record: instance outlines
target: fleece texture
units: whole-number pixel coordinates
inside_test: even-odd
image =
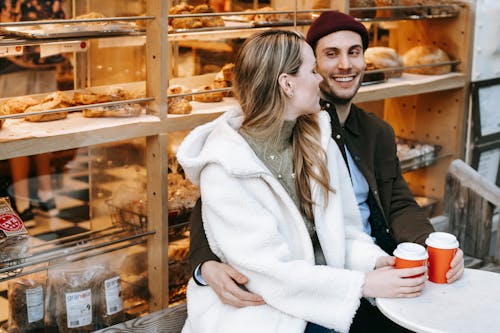
[[[296,333],[303,332],[308,321],[342,332],[348,332],[351,323],[359,304],[366,272],[372,270],[378,257],[386,255],[363,231],[360,215],[354,195],[348,171],[338,148],[331,138],[330,119],[326,112],[317,113],[321,130],[321,143],[327,154],[330,183],[335,190],[325,205],[318,183],[311,182],[315,221],[318,237],[328,265],[315,265],[312,242],[300,212],[284,188],[259,159],[244,139],[237,132],[243,120],[241,110],[235,110],[224,114],[215,120],[196,128],[187,136],[178,149],[177,158],[190,180],[201,187],[203,224],[211,250],[224,262],[230,264],[249,278],[248,289],[262,296],[267,304],[255,307],[237,308],[223,304],[211,288],[196,285],[191,279],[188,285],[187,297],[188,317],[182,333],[268,332],[273,333]]]

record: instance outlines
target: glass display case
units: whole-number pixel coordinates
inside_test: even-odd
[[[231,92],[231,75],[235,55],[243,41],[255,32],[273,28],[292,29],[306,33],[308,26],[322,11],[334,9],[350,13],[366,24],[372,39],[370,46],[390,47],[401,56],[415,46],[432,45],[444,50],[450,59],[432,64],[417,64],[368,69],[366,81],[355,98],[356,103],[386,120],[395,128],[406,178],[414,194],[433,205],[428,211],[441,212],[444,187],[444,176],[450,161],[463,155],[465,116],[468,102],[465,97],[469,75],[469,2],[430,1],[423,4],[401,0],[390,6],[360,1],[310,1],[256,0],[204,1],[181,1],[143,0],[126,1],[68,0],[62,3],[63,13],[48,20],[5,22],[3,14],[0,26],[0,123],[2,196],[10,196],[14,207],[22,202],[35,209],[34,218],[25,221],[30,243],[26,252],[0,262],[0,309],[9,309],[8,285],[25,278],[45,281],[45,323],[64,331],[72,329],[68,318],[51,318],[50,285],[67,269],[90,267],[88,271],[100,272],[102,266],[113,268],[111,276],[106,272],[83,282],[86,287],[94,279],[112,284],[116,276],[122,289],[122,316],[102,310],[105,315],[92,320],[77,318],[84,329],[93,330],[182,302],[185,296],[185,284],[191,273],[187,259],[189,236],[189,212],[199,195],[199,190],[185,178],[175,159],[176,148],[188,131],[238,106]],[[57,209],[53,216],[42,216],[40,203],[48,203],[44,182],[49,181]],[[19,159],[32,164],[23,180],[15,180],[11,160]],[[451,70],[443,74],[413,74],[407,70],[448,66]],[[22,58],[37,62],[33,68],[21,63],[22,70],[6,71],[6,64]],[[28,78],[29,89],[12,89],[20,79],[19,73],[37,72]],[[42,154],[50,170],[42,173],[35,165]],[[0,319],[7,328],[8,311],[0,310]],[[94,309],[101,309],[102,304],[94,303]],[[28,191],[22,195],[21,185]]]

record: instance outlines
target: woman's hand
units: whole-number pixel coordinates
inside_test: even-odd
[[[366,274],[365,282],[362,293],[364,297],[415,297],[420,295],[427,279],[427,267],[424,266],[412,268],[396,269],[390,266],[384,265],[380,268],[378,268]],[[384,259],[379,263],[382,264],[389,261],[389,259]],[[389,257],[382,257],[377,260],[377,265],[382,258],[391,258]],[[411,276],[419,275],[423,275],[413,278]]]
[[[248,282],[247,278],[229,265],[217,262],[212,260],[203,263],[201,267],[201,273],[203,278],[215,292],[223,303],[237,307],[256,306],[265,304],[265,302],[261,296],[244,290],[242,286]]]
[[[395,264],[395,257],[391,256],[383,256],[378,258],[375,265],[375,269],[376,269],[388,266],[394,266]]]

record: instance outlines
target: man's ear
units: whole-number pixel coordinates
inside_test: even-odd
[[[293,86],[291,80],[290,82],[290,77],[288,74],[284,73],[281,73],[278,78],[278,82],[281,88],[285,94],[286,95],[290,97],[293,95]]]

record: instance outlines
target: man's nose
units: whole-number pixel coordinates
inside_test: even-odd
[[[342,69],[349,69],[352,67],[348,54],[341,54],[339,57],[338,67]]]

